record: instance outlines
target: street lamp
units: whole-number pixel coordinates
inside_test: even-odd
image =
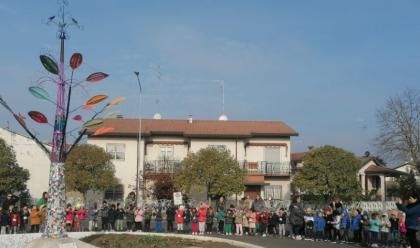
[[[141,177],[142,183],[144,179],[142,162],[141,157],[141,138],[142,118],[141,120],[142,112],[142,90],[141,83],[139,75],[139,72],[135,71],[134,73],[137,79],[139,90],[139,105],[138,122],[139,122],[137,146],[137,154],[136,185],[136,202],[137,206],[140,206],[142,202],[144,194],[144,185],[142,185],[142,190],[140,190],[140,175],[141,173]]]

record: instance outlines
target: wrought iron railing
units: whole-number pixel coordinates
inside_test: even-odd
[[[248,175],[255,175],[276,176],[290,176],[291,172],[291,167],[290,162],[266,162],[268,161],[251,162],[245,161],[240,163],[242,169],[246,171]]]
[[[148,161],[144,161],[144,172],[147,173],[174,173],[180,169],[181,167],[181,161],[177,160],[152,160]]]

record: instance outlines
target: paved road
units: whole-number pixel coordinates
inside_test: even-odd
[[[326,248],[339,248],[337,247],[346,248],[352,248],[357,247],[353,245],[335,244],[328,242],[317,242],[301,240],[300,241],[287,238],[281,238],[283,239],[270,237],[252,236],[241,236],[239,237],[234,235],[230,236],[213,235],[214,237],[230,239],[262,246],[268,248]]]

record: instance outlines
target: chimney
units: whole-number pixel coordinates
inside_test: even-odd
[[[191,125],[193,121],[192,114],[189,114],[188,117],[188,121]]]

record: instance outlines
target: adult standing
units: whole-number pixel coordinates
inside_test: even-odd
[[[6,198],[3,202],[2,207],[4,211],[9,211],[10,207],[11,206],[15,206],[15,205],[18,200],[18,198],[12,194],[10,193],[8,193]]]
[[[39,208],[41,208],[42,205],[46,206],[47,205],[49,196],[47,192],[43,192],[42,197],[37,200],[36,202],[36,206]]]
[[[419,245],[416,236],[416,234],[419,229],[420,208],[420,204],[419,200],[418,195],[415,191],[409,195],[408,201],[408,205],[404,206],[401,199],[397,202],[397,205],[398,209],[402,211],[406,214],[406,218],[405,223],[407,230],[407,238],[410,244],[411,248],[419,248]]]
[[[109,209],[108,205],[106,201],[103,201],[102,208],[100,210],[101,221],[102,227],[102,231],[108,231],[109,229],[109,222],[108,215]]]
[[[136,202],[136,195],[134,191],[133,191],[131,192],[130,192],[125,200],[124,205],[125,208],[132,206],[136,206],[137,205]]]
[[[340,198],[338,196],[334,198],[334,200],[330,203],[330,207],[331,207],[333,211],[336,210],[337,210],[340,215],[343,211],[343,204]]]
[[[88,214],[87,212],[89,224],[88,225],[88,230],[92,232],[97,230],[97,217],[98,213],[97,204],[96,202],[91,205],[91,206],[88,210]]]
[[[166,212],[167,226],[167,232],[173,232],[173,223],[175,219],[176,212],[173,203],[171,203],[171,205],[167,208]]]
[[[290,205],[289,210],[290,214],[289,216],[289,220],[292,226],[293,238],[299,240],[301,239],[301,234],[304,223],[304,211],[300,195],[296,196],[295,197],[292,204]]]
[[[256,212],[258,213],[262,212],[265,208],[265,203],[263,199],[262,199],[260,195],[257,195],[256,198],[252,204],[252,205],[251,209]]]

